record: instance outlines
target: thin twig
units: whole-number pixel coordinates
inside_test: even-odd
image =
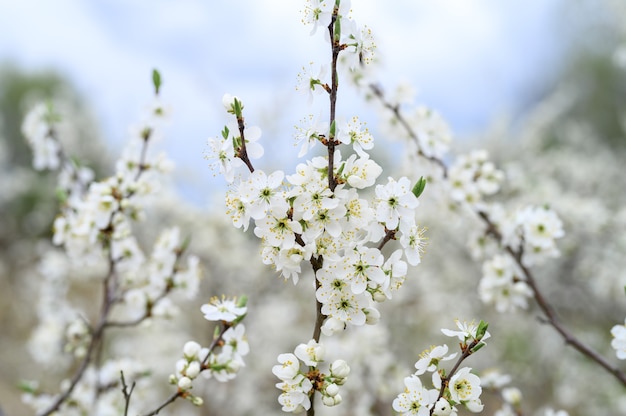
[[[136,383],[134,380],[129,391],[127,384],[126,384],[123,371],[120,371],[120,375],[122,387],[122,391],[125,401],[125,403],[124,416],[127,416],[129,408],[131,396],[136,385]]]

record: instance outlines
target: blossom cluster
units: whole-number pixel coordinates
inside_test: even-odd
[[[342,403],[342,398],[339,392],[339,386],[344,384],[350,372],[350,368],[344,360],[336,360],[331,363],[328,375],[320,372],[319,364],[323,362],[325,357],[325,346],[311,339],[307,344],[299,344],[292,353],[279,354],[278,359],[279,364],[272,368],[272,373],[282,381],[275,386],[283,391],[278,398],[284,412],[292,412],[297,413],[311,408],[311,397],[314,391],[319,391],[322,396],[322,402],[327,406],[334,406]],[[308,366],[308,370],[304,372],[300,369],[302,365]]]
[[[203,347],[195,341],[188,341],[183,348],[183,357],[176,362],[176,373],[169,376],[170,383],[177,386],[179,393],[189,400],[195,405],[199,406],[204,402],[201,398],[190,393],[193,386],[193,381],[200,375],[207,379],[214,378],[222,383],[234,378],[241,367],[246,366],[243,357],[249,353],[249,346],[245,334],[245,326],[240,323],[247,311],[246,298],[236,299],[212,298],[210,303],[203,305],[201,310],[208,321],[220,321],[224,329],[218,333],[211,347]],[[221,351],[217,354],[213,351],[219,346]]]
[[[444,416],[457,415],[457,405],[462,405],[472,412],[477,413],[482,411],[483,407],[480,397],[482,390],[480,377],[471,372],[472,368],[457,366],[467,357],[477,351],[485,345],[485,340],[491,336],[487,330],[487,324],[481,321],[479,325],[457,321],[458,330],[441,329],[446,336],[459,338],[462,355],[454,367],[456,371],[446,374],[446,370],[440,367],[441,363],[456,358],[458,353],[448,354],[449,348],[446,344],[431,347],[420,354],[420,358],[415,364],[416,371],[410,376],[404,379],[405,390],[397,396],[393,403],[393,409],[404,416],[413,415],[424,416],[429,415]],[[425,387],[420,377],[427,372],[431,374],[432,389]]]
[[[201,274],[200,261],[195,255],[186,255],[186,267],[183,257],[190,242],[176,226],[163,229],[158,236],[150,254],[144,253],[133,225],[143,220],[148,198],[160,190],[164,174],[170,171],[172,165],[163,154],[152,155],[150,146],[160,135],[166,112],[158,97],[161,76],[155,70],[153,76],[157,96],[149,108],[147,116],[133,132],[129,142],[116,164],[114,175],[95,181],[92,172],[67,155],[61,147],[56,126],[60,118],[49,105],[36,105],[24,121],[23,132],[33,149],[35,169],[58,169],[62,208],[54,223],[53,243],[65,249],[47,252],[38,267],[43,277],[37,309],[40,321],[27,346],[36,362],[68,368],[70,359],[80,363],[72,380],[62,381],[60,395],[50,395],[29,384],[24,384],[24,401],[40,413],[77,414],[91,413],[95,402],[100,414],[119,414],[123,409],[144,406],[148,403],[138,399],[131,404],[124,378],[147,389],[150,369],[138,356],[136,360],[108,358],[109,354],[101,345],[115,345],[108,342],[108,329],[136,327],[155,318],[171,318],[177,313],[176,298],[181,296],[190,299],[197,296]],[[223,332],[219,334],[220,352],[199,348],[195,354],[191,354],[197,344],[192,341],[185,346],[185,363],[177,362],[176,385],[184,393],[197,373],[223,381],[231,379],[243,364],[243,357],[248,351],[244,325],[238,325],[241,315],[237,321],[222,320]],[[87,319],[95,313],[71,304],[68,297],[71,285],[70,271],[79,270],[83,283],[103,285],[99,317],[93,321]],[[181,394],[199,405],[201,400],[190,394]],[[149,400],[150,396],[143,393],[134,396]],[[65,360],[59,360],[56,354],[66,353]],[[192,359],[202,357],[202,366]],[[119,394],[120,386],[124,386],[124,395]],[[52,141],[57,146],[50,152]]]

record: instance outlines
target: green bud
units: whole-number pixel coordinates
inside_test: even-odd
[[[488,324],[482,320],[481,320],[476,331],[476,338],[477,340],[481,340],[487,332]]]
[[[330,136],[330,138],[334,139],[336,131],[336,122],[337,121],[333,120],[330,126],[329,132]]]
[[[417,182],[414,187],[413,186],[412,192],[418,199],[421,194],[422,194],[425,188],[427,180],[422,176]]]
[[[221,133],[223,138],[226,140],[227,139],[228,139],[229,134],[229,130],[227,126],[225,126]]]
[[[337,177],[341,177],[345,167],[345,162],[341,164],[337,172]]]
[[[236,306],[239,307],[245,307],[247,303],[248,299],[249,298],[245,295],[242,295],[238,300]]]
[[[242,115],[243,105],[241,101],[235,97],[233,100],[233,108],[235,115],[238,119],[242,117]]]
[[[157,69],[153,69],[152,76],[152,80],[155,90],[155,94],[158,95],[161,87],[162,83],[161,75]]]

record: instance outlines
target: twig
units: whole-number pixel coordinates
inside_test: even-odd
[[[131,396],[136,385],[136,383],[134,380],[130,388],[130,391],[128,391],[128,387],[126,384],[123,371],[120,371],[120,375],[122,387],[122,391],[125,401],[125,403],[124,416],[127,416],[129,408]]]

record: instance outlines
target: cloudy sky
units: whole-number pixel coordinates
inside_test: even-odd
[[[322,62],[327,55],[323,38],[309,35],[309,29],[300,23],[303,1],[291,0],[176,0],[54,0],[0,0],[0,62],[9,61],[26,70],[53,69],[68,77],[86,99],[111,145],[120,147],[127,135],[127,127],[137,119],[151,96],[150,73],[153,67],[159,68],[165,81],[163,94],[173,111],[166,147],[178,164],[194,172],[207,170],[202,156],[207,138],[218,134],[226,119],[221,106],[221,96],[227,92],[243,97],[249,122],[252,117],[273,137],[290,140],[291,128],[308,111],[294,90],[297,72],[311,61]],[[388,2],[373,0],[351,0],[355,21],[372,27],[382,64],[380,75],[382,84],[393,86],[399,80],[407,81],[416,87],[418,101],[435,108],[444,115],[458,136],[482,130],[496,116],[516,111],[533,97],[557,66],[562,43],[558,20],[564,0],[396,0]]]

